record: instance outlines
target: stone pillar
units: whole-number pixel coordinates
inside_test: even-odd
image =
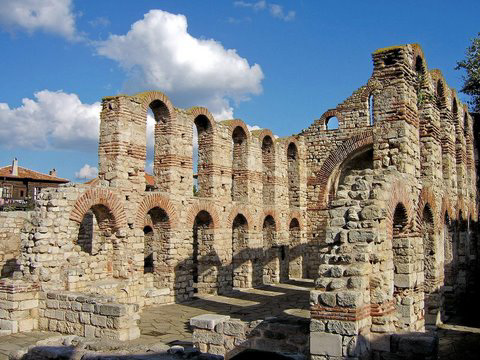
[[[142,104],[138,99],[127,96],[116,96],[103,98],[100,126],[99,149],[99,175],[100,183],[110,187],[131,188],[141,191],[145,191],[145,181],[144,174],[146,154],[146,109],[142,110]]]
[[[0,282],[0,335],[7,335],[22,332],[27,332],[38,329],[39,284],[33,283],[29,283],[21,280],[3,279]]]

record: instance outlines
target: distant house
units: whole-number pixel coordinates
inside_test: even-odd
[[[56,187],[61,184],[68,183],[70,180],[57,177],[55,168],[48,173],[50,174],[45,174],[32,170],[18,166],[18,161],[15,157],[11,165],[0,168],[0,205],[15,203],[20,203],[28,200],[37,198],[42,188],[51,187]]]
[[[145,173],[145,177],[146,191],[153,191],[154,189],[154,180],[153,176],[147,173]],[[94,178],[84,183],[92,186],[96,186],[98,183],[98,178]]]

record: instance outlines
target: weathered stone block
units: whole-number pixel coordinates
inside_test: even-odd
[[[341,335],[325,333],[321,332],[310,332],[310,351],[312,355],[338,356],[338,357],[342,356],[342,337]]]
[[[190,319],[190,325],[201,329],[208,329],[213,330],[218,323],[229,320],[230,318],[231,317],[222,315],[214,314],[203,314],[205,315],[200,315]]]

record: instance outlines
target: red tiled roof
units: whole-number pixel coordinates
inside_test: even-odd
[[[66,183],[70,181],[67,179],[61,178],[54,176],[45,174],[32,170],[18,166],[18,175],[12,175],[12,165],[11,165],[0,168],[0,177],[4,178],[15,179],[29,179],[43,181],[48,181],[62,183]]]
[[[145,173],[145,180],[147,185],[149,185],[153,186],[154,184],[154,180],[153,176],[147,173]],[[85,182],[85,184],[89,185],[96,186],[98,182],[98,178],[95,178]]]

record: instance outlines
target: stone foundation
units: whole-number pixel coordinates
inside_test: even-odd
[[[190,320],[190,325],[193,329],[193,345],[203,353],[217,355],[221,355],[228,359],[247,349],[289,354],[302,354],[306,360],[309,352],[308,323],[307,319],[290,320],[273,318],[248,322],[232,319],[228,316],[210,314],[206,314],[195,317]]]

